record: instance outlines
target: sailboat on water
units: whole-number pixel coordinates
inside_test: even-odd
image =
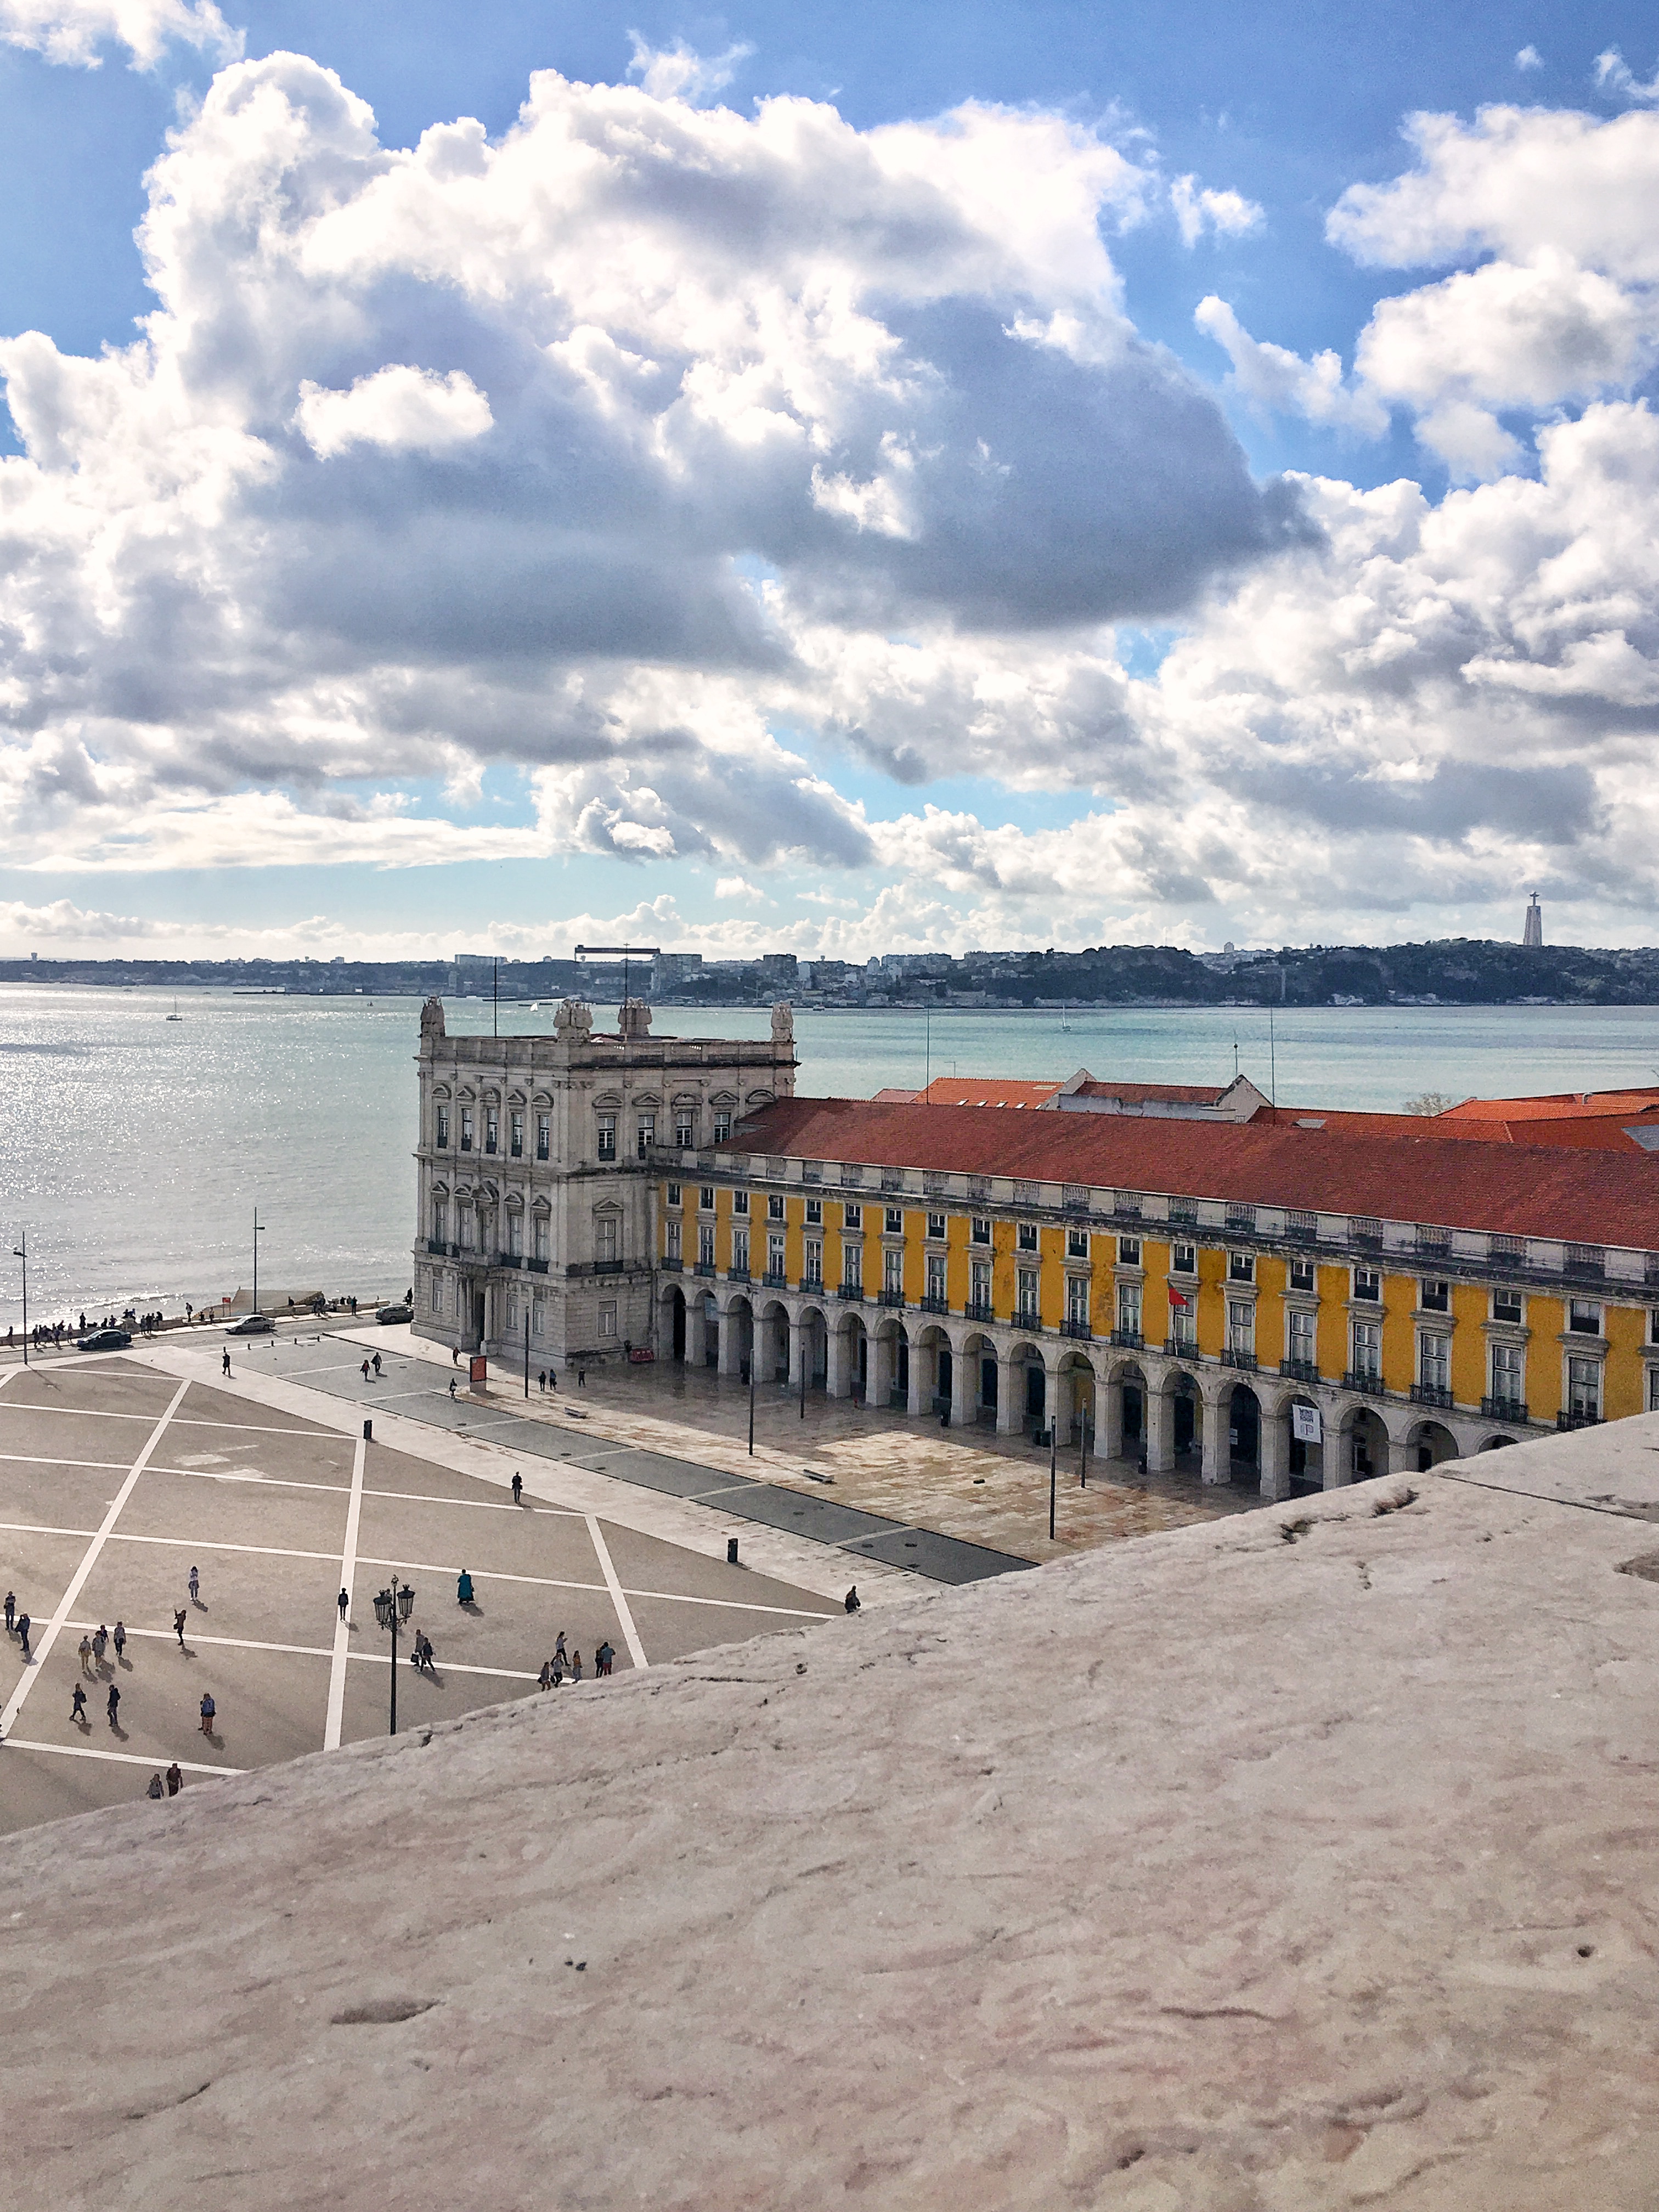
[[[179,1012],[178,1007],[178,1001],[175,995],[173,1010],[165,1018],[169,1022],[180,1022],[185,1018]]]

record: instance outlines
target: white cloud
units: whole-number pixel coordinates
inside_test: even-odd
[[[1522,72],[1531,72],[1541,70],[1544,66],[1543,58],[1534,45],[1528,44],[1515,55],[1514,66]]]
[[[1596,57],[1595,81],[1599,89],[1608,95],[1637,103],[1659,103],[1659,70],[1653,79],[1644,84],[1636,78],[1617,48],[1610,48]]]
[[[1367,436],[1380,435],[1388,425],[1388,409],[1370,392],[1346,382],[1340,355],[1328,349],[1306,360],[1288,349],[1251,337],[1228,304],[1212,294],[1201,301],[1194,314],[1194,325],[1225,349],[1232,363],[1231,384],[1248,402],[1264,412],[1295,413],[1317,424],[1352,430]]]
[[[52,62],[89,68],[101,65],[101,48],[111,43],[130,49],[136,69],[153,69],[170,42],[186,44],[219,60],[230,60],[243,52],[244,33],[228,26],[213,0],[0,0],[0,41],[40,53]]]
[[[1176,178],[1170,187],[1170,200],[1182,241],[1189,248],[1194,246],[1206,228],[1222,236],[1243,235],[1261,226],[1264,217],[1261,208],[1231,189],[1218,190],[1199,187],[1195,176],[1189,174]]]
[[[636,30],[629,32],[633,54],[628,74],[641,80],[643,89],[655,100],[684,100],[696,106],[723,90],[732,82],[739,64],[754,52],[752,46],[735,42],[719,56],[704,57],[678,38],[670,49],[653,49]]]
[[[764,891],[738,874],[718,878],[713,888],[715,899],[725,902],[738,901],[760,904],[771,904]]]
[[[489,401],[464,371],[443,374],[404,365],[392,365],[356,380],[348,391],[330,391],[302,379],[295,421],[318,456],[327,459],[360,443],[372,445],[387,452],[414,451],[437,453],[471,441],[494,426]]]

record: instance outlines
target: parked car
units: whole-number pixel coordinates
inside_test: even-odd
[[[225,1334],[230,1336],[249,1336],[273,1333],[274,1324],[270,1317],[261,1313],[255,1313],[247,1316],[226,1328]]]
[[[399,1304],[380,1307],[377,1312],[376,1317],[379,1323],[390,1325],[407,1323],[412,1321],[412,1308],[406,1304]]]
[[[117,1328],[109,1328],[90,1332],[77,1341],[77,1349],[82,1352],[105,1351],[130,1348],[133,1339],[128,1331]]]

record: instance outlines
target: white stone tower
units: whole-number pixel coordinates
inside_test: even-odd
[[[1543,942],[1541,908],[1537,894],[1533,893],[1526,914],[1522,943],[1524,947],[1542,949]]]

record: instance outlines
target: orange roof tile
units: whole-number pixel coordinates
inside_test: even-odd
[[[1060,1090],[1060,1081],[1009,1079],[997,1077],[934,1078],[923,1093],[915,1094],[920,1102],[933,1105],[1019,1106],[1030,1109],[1042,1105]]]
[[[795,1097],[763,1109],[738,1127],[729,1149],[860,1164],[983,1174],[1407,1220],[1504,1234],[1619,1245],[1659,1252],[1659,1161],[1583,1147],[1464,1142],[1263,1125],[989,1109],[972,1115],[934,1105],[885,1105],[869,1101]]]
[[[1648,1115],[1659,1115],[1659,1088],[1651,1087],[1594,1093],[1563,1093],[1510,1098],[1469,1098],[1448,1109],[1439,1119],[1503,1120],[1514,1121],[1536,1119],[1562,1121],[1577,1118],[1630,1118]]]

